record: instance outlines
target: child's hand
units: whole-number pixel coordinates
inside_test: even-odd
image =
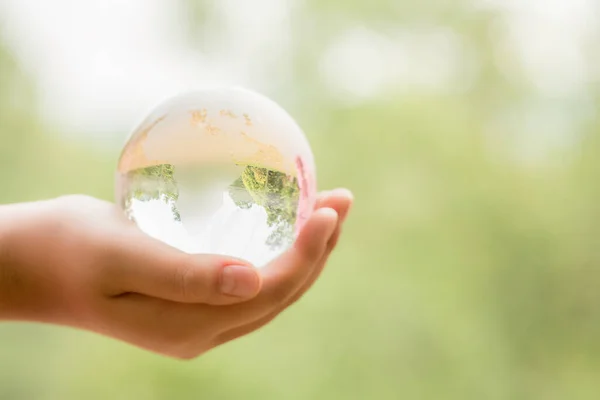
[[[188,255],[147,236],[123,216],[114,204],[83,196],[69,196],[43,202],[0,206],[0,319],[34,321],[66,325],[97,332],[152,351],[179,358],[193,358],[225,342],[252,332],[270,321],[294,302],[314,283],[325,264],[339,237],[341,225],[353,201],[347,191],[341,190],[322,195],[315,212],[299,235],[294,247],[259,271],[243,260],[218,255]]]

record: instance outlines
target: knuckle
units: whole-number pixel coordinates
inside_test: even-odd
[[[171,329],[168,333],[163,334],[161,339],[162,343],[162,353],[170,357],[182,360],[192,360],[203,354],[210,347],[206,344],[209,343],[211,336],[207,336],[205,332],[192,331],[194,332]]]
[[[170,343],[164,347],[162,353],[172,358],[183,360],[192,360],[201,354],[195,348],[184,343]]]
[[[198,285],[198,274],[194,264],[190,257],[185,257],[181,264],[181,266],[175,270],[175,289],[183,300],[193,300],[198,297],[199,291],[195,289]]]
[[[64,210],[67,215],[79,215],[83,212],[90,211],[96,212],[106,204],[106,202],[84,194],[68,194],[56,198],[51,202],[60,210]]]
[[[179,267],[175,269],[175,276],[174,278],[176,289],[181,297],[185,302],[205,302],[212,298],[216,295],[219,277],[218,268],[210,263],[199,261],[192,255],[185,254],[178,263]]]
[[[85,194],[68,194],[57,197],[57,198],[61,203],[70,205],[75,203],[86,202],[90,202],[95,200],[93,197]]]
[[[206,350],[204,349],[198,349],[192,348],[190,349],[185,349],[181,350],[174,354],[173,353],[173,357],[179,360],[186,361],[191,361],[197,358],[203,354],[204,354]]]

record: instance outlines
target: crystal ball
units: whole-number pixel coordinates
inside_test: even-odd
[[[242,88],[217,88],[182,94],[166,101],[155,108],[131,134],[121,154],[116,179],[116,198],[126,216],[148,235],[188,253],[207,253],[231,256],[247,260],[259,267],[269,262],[290,247],[313,210],[316,190],[315,169],[313,154],[304,133],[291,116],[276,103],[260,94]]]

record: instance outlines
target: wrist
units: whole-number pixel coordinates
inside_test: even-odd
[[[12,255],[12,238],[17,228],[12,212],[15,206],[13,205],[0,205],[0,320],[13,319],[16,317],[16,301],[15,297],[17,293],[18,279],[16,273],[18,269],[15,264]]]
[[[31,258],[39,258],[48,249],[39,249],[36,236],[41,232],[52,232],[48,229],[47,202],[37,202],[35,203],[23,203],[4,205],[0,205],[0,320],[43,320],[41,311],[49,302],[47,294],[42,286],[39,278],[44,275],[44,265],[32,264]]]

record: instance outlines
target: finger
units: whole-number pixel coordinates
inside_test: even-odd
[[[335,230],[327,244],[326,252],[320,262],[320,268],[317,269],[309,279],[301,291],[303,293],[311,287],[322,271],[330,254],[335,248],[340,237],[343,225],[353,204],[353,195],[348,189],[337,189],[326,193],[321,197],[317,203],[317,207],[326,207],[334,209],[338,214],[339,218]]]
[[[320,262],[318,267],[300,289],[286,302],[270,314],[251,323],[233,329],[222,334],[217,337],[215,345],[220,345],[259,329],[269,323],[274,319],[283,311],[299,300],[312,286],[320,276],[327,262],[339,239],[343,225],[351,208],[353,200],[351,193],[347,191],[343,192],[339,192],[325,195],[318,206],[325,207],[330,207],[336,210],[339,216],[339,220],[335,231],[327,245],[328,248]]]
[[[293,247],[262,269],[263,284],[261,292],[251,301],[214,310],[215,316],[223,322],[225,329],[230,329],[234,327],[249,323],[269,314],[292,296],[307,280],[318,266],[327,248],[327,244],[336,228],[338,216],[335,210],[328,208],[321,208],[313,213],[301,231]]]
[[[210,348],[210,338],[215,336],[214,323],[206,311],[217,306],[202,304],[187,304],[169,301],[154,297],[150,297],[135,293],[130,293],[125,295],[109,299],[96,311],[96,315],[84,328],[131,344],[156,353],[180,359],[189,359],[194,358]],[[103,321],[108,323],[98,323],[99,320]]]
[[[339,214],[339,220],[331,240],[328,245],[328,250],[331,252],[336,246],[340,236],[343,225],[346,220],[354,201],[354,196],[348,189],[340,188],[324,193],[317,202],[317,207],[326,207],[333,208]]]
[[[339,218],[338,222],[342,222],[346,217],[350,207],[352,206],[354,199],[352,192],[344,188],[340,188],[328,191],[324,191],[318,194],[317,200],[315,204],[315,210],[324,207],[332,208],[338,212]]]
[[[257,269],[245,261],[230,257],[214,255],[193,255],[181,252],[165,244],[140,233],[133,238],[123,239],[114,244],[115,251],[111,255],[113,265],[106,277],[110,281],[111,295],[119,295],[125,293],[136,293],[169,301],[187,303],[201,303],[215,305],[224,305],[233,304],[254,298],[261,289],[262,279]]]
[[[242,336],[246,335],[259,329],[271,322],[285,310],[295,303],[309,290],[319,277],[324,268],[331,253],[329,250],[320,263],[319,267],[297,293],[293,295],[290,299],[270,314],[253,322],[230,330],[219,335],[215,340],[214,345],[221,345]],[[335,238],[334,235],[327,246],[333,249],[339,237],[339,233]]]

